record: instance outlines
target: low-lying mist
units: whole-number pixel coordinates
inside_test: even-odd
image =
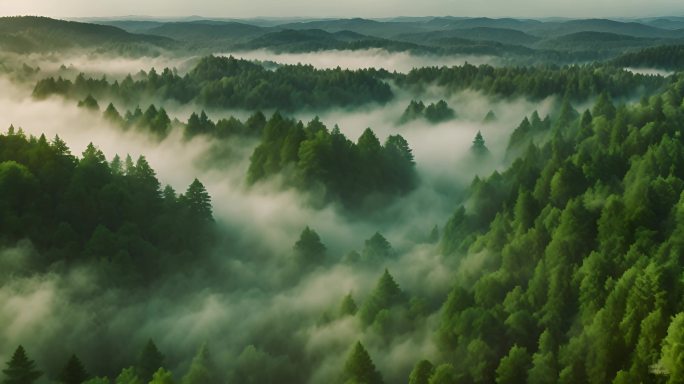
[[[448,66],[461,65],[467,62],[475,65],[493,63],[497,59],[491,56],[469,55],[461,55],[457,56],[449,55],[419,55],[408,52],[392,52],[379,48],[361,50],[331,50],[301,53],[279,53],[264,49],[241,52],[225,52],[220,55],[231,56],[248,60],[270,61],[282,64],[309,64],[316,68],[325,69],[339,68],[352,70],[370,68],[374,68],[405,73],[414,68],[430,66]]]
[[[429,103],[444,98],[455,111],[457,118],[436,125],[420,119],[401,125],[397,121],[413,96],[400,93],[389,105],[294,115],[305,122],[318,115],[330,130],[336,124],[354,142],[365,128],[371,127],[382,142],[390,133],[404,136],[414,152],[420,184],[415,190],[365,218],[348,214],[334,204],[313,208],[304,192],[283,187],[277,179],[247,187],[246,173],[256,140],[232,138],[220,143],[199,135],[188,142],[177,129],[162,141],[136,131],[124,131],[104,120],[98,112],[89,111],[56,97],[36,102],[30,96],[31,90],[0,78],[0,127],[15,126],[32,135],[60,136],[77,155],[92,141],[111,160],[114,155],[145,156],[161,181],[182,192],[195,177],[202,180],[212,198],[214,216],[224,237],[212,256],[217,267],[211,276],[181,272],[144,293],[131,294],[114,290],[102,291],[91,270],[84,266],[66,273],[22,274],[36,251],[25,241],[0,252],[0,360],[5,361],[18,344],[23,344],[50,376],[55,374],[62,364],[49,358],[77,352],[92,374],[116,375],[116,369],[130,365],[147,338],[153,338],[167,357],[167,365],[180,378],[197,348],[206,340],[221,370],[232,373],[243,362],[257,360],[263,372],[297,362],[282,361],[283,342],[313,364],[310,372],[291,372],[292,378],[301,375],[311,383],[326,383],[337,378],[347,352],[356,340],[362,340],[388,383],[404,381],[416,360],[427,358],[440,361],[431,333],[439,315],[437,308],[450,288],[459,260],[443,258],[428,238],[434,225],[442,226],[453,212],[474,175],[487,175],[502,165],[509,134],[525,116],[537,109],[542,116],[550,112],[555,100],[532,103],[524,100],[494,101],[471,91],[446,97],[437,89],[429,91],[422,100]],[[343,297],[350,292],[359,305],[365,299],[386,267],[404,291],[425,301],[431,313],[411,331],[386,341],[348,317],[321,322],[326,313],[335,313]],[[257,51],[243,54],[252,59],[310,63],[315,66],[356,68],[374,66],[404,72],[415,66],[461,64],[464,57],[435,63],[434,58],[369,50],[365,51],[281,55]],[[292,278],[290,263],[293,245],[306,225],[317,231],[326,247],[329,263]],[[396,256],[380,265],[364,266],[340,261],[351,250],[361,251],[364,244],[377,230],[391,242]],[[113,63],[107,67],[86,58],[77,67],[115,74],[143,65],[139,62]],[[469,148],[479,130],[492,154],[488,162],[476,161]],[[207,165],[207,155],[215,145],[225,146],[233,155],[231,161]],[[171,116],[186,117],[188,112],[165,105]],[[498,118],[484,124],[483,120],[490,109]]]

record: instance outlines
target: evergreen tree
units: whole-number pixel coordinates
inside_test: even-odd
[[[74,353],[70,358],[62,370],[60,374],[59,379],[61,384],[81,384],[85,381],[90,377],[82,363]]]
[[[187,203],[191,213],[202,220],[213,221],[213,217],[211,203],[211,199],[203,184],[198,179],[194,179],[184,195],[184,201]]]
[[[40,377],[42,376],[42,372],[36,369],[34,361],[29,359],[23,347],[20,344],[15,351],[10,360],[6,363],[7,367],[3,371],[5,378],[2,383],[5,384],[30,384],[36,381]]]
[[[514,345],[510,350],[507,356],[502,358],[496,371],[496,380],[497,384],[510,384],[525,383],[531,359],[529,355],[525,349]]]
[[[364,346],[359,342],[357,342],[348,357],[344,367],[343,376],[345,383],[364,384],[382,384],[383,380],[381,375],[377,370]]]
[[[200,348],[192,361],[188,371],[181,381],[182,384],[216,384],[220,382],[216,370],[213,359],[211,357],[207,344],[205,343]]]
[[[174,384],[172,373],[168,371],[163,368],[159,368],[152,376],[151,381],[150,379],[149,384]]]
[[[389,257],[393,254],[392,248],[390,244],[385,237],[378,232],[376,232],[372,237],[364,242],[364,248],[361,255],[363,260],[368,261],[379,261],[385,259]]]
[[[485,144],[485,141],[480,131],[479,130],[473,141],[471,148],[471,152],[477,156],[482,156],[486,155],[490,152],[489,151]]]
[[[146,384],[137,376],[135,367],[130,367],[122,370],[120,374],[116,377],[115,384]]]
[[[376,316],[380,311],[405,302],[406,298],[396,282],[387,269],[386,268],[372,293],[366,300],[360,310],[359,313],[361,319],[364,324],[371,324],[375,320]]]
[[[345,296],[340,305],[339,311],[339,315],[342,317],[347,316],[351,316],[355,315],[358,309],[357,305],[352,296],[351,292]]]
[[[294,250],[295,257],[298,263],[303,266],[309,266],[319,264],[325,257],[326,248],[321,241],[320,238],[316,232],[307,226],[303,230],[293,248]]]
[[[78,107],[94,110],[99,110],[99,105],[97,101],[92,95],[88,94],[85,99],[82,100],[78,102]]]
[[[153,374],[162,368],[164,363],[164,356],[158,349],[154,342],[150,338],[140,354],[136,368],[138,377],[145,382],[149,382],[152,378]]]
[[[434,365],[430,361],[426,360],[422,360],[417,363],[414,367],[410,374],[409,379],[409,384],[428,384],[430,377],[434,374],[435,370]]]
[[[669,377],[668,383],[672,384],[684,382],[684,312],[676,315],[672,320],[668,328],[667,335],[663,342],[660,364]]]

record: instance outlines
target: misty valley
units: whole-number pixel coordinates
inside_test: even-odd
[[[0,358],[2,383],[124,384],[321,383],[357,384],[684,383],[684,68],[684,18],[594,19],[539,19],[434,17],[322,19],[98,18],[67,20],[30,16],[0,17]]]

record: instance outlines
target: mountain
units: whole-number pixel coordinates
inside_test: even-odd
[[[292,29],[296,30],[307,29],[319,29],[330,32],[350,31],[365,35],[376,37],[387,38],[404,33],[416,33],[430,30],[429,26],[421,22],[398,22],[394,21],[382,22],[373,20],[358,18],[351,19],[338,19],[318,21],[291,23],[277,26],[283,29]]]
[[[555,37],[542,41],[536,45],[537,48],[550,49],[565,51],[612,51],[647,47],[659,44],[662,40],[661,39],[643,38],[619,34],[603,32],[599,32],[583,31],[584,32],[571,33],[566,35]]]
[[[116,27],[110,26],[53,19],[44,17],[24,16],[20,17],[0,17],[0,46],[3,50],[23,53],[60,51],[68,49],[87,48],[107,49],[112,47],[121,48],[127,51],[146,51],[163,48],[171,48],[176,44],[173,40],[158,36],[133,34]]]
[[[503,28],[485,27],[476,27],[474,28],[454,29],[442,31],[436,31],[413,34],[405,34],[396,36],[397,39],[415,42],[421,42],[431,41],[436,39],[453,38],[465,39],[475,41],[490,41],[504,44],[521,45],[530,45],[540,40],[539,37],[533,36],[521,31]]]
[[[161,36],[184,42],[206,44],[210,42],[223,41],[232,43],[265,34],[270,30],[249,24],[234,22],[228,22],[206,21],[202,21],[165,23],[147,31],[151,34]]]
[[[638,37],[655,38],[668,38],[677,37],[678,35],[672,31],[658,28],[646,25],[636,22],[624,22],[605,19],[584,19],[580,20],[573,20],[561,22],[549,22],[526,26],[522,30],[535,35],[549,37],[567,35],[580,32],[601,32]]]

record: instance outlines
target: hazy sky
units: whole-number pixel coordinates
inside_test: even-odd
[[[611,17],[668,16],[684,16],[684,1],[678,0],[471,0],[287,0],[149,0],[0,0],[0,15],[41,15],[53,17],[74,17],[140,15],[170,17],[197,15],[211,17],[238,17],[273,16],[280,17],[303,16],[326,17],[352,17],[423,16],[430,15],[539,17],[553,16],[570,17]]]

